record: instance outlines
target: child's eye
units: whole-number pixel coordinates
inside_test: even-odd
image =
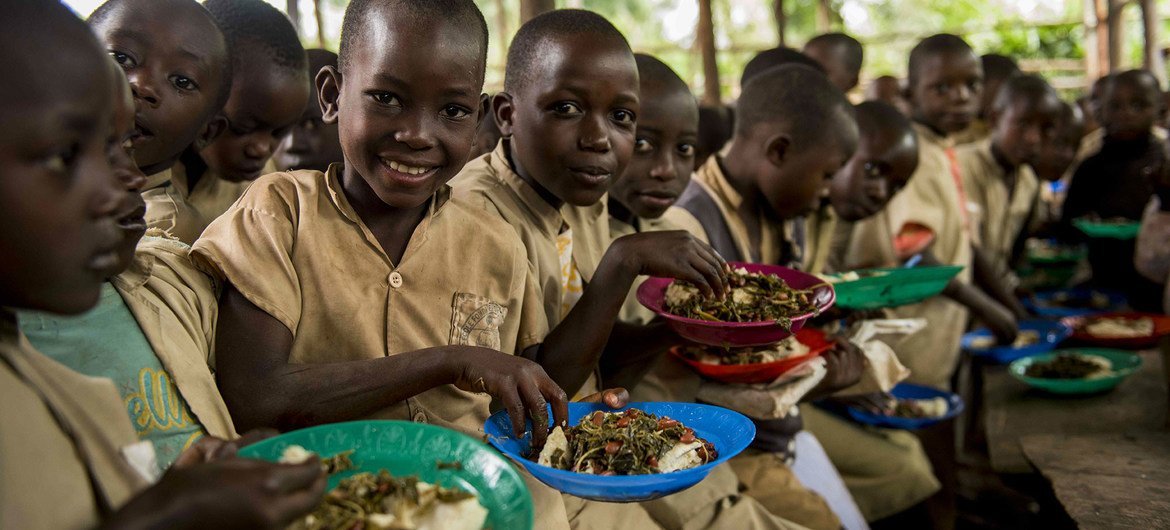
[[[172,85],[181,90],[188,91],[193,91],[198,89],[198,85],[190,78],[180,75],[176,75],[171,78]]]
[[[635,141],[634,149],[636,153],[648,153],[653,151],[653,144],[648,140],[644,138],[636,138]]]
[[[610,117],[615,121],[624,124],[635,124],[635,117],[633,113],[629,111],[620,109],[612,112]]]
[[[686,143],[682,143],[677,146],[677,151],[682,155],[686,157],[693,157],[695,154],[695,146],[691,144]]]
[[[397,96],[388,92],[372,92],[368,94],[374,101],[382,105],[391,106],[400,106],[401,104]]]
[[[127,54],[113,50],[110,50],[108,53],[118,64],[128,68],[131,67],[136,66],[136,61]]]
[[[440,115],[444,118],[455,120],[460,120],[471,115],[472,111],[464,107],[456,105],[449,105],[440,110]]]
[[[42,161],[42,165],[48,170],[55,173],[63,174],[67,172],[72,165],[80,149],[80,144],[73,144],[62,150],[54,153],[48,156]]]
[[[553,105],[553,110],[558,114],[566,116],[575,116],[583,113],[580,107],[574,103],[568,102],[561,102]]]

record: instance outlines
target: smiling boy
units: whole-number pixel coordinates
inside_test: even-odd
[[[232,80],[227,41],[220,29],[207,11],[193,0],[109,0],[96,9],[87,20],[110,54],[124,69],[131,86],[136,108],[133,144],[135,162],[148,179],[142,190],[151,190],[167,184],[171,179],[170,170],[189,146],[201,148],[216,138],[226,126],[226,120],[219,113],[229,96]]]
[[[261,0],[208,0],[204,5],[224,32],[230,49],[232,76],[231,91],[221,113],[227,120],[227,128],[207,146],[195,146],[185,153],[173,170],[171,187],[146,192],[148,225],[163,229],[184,242],[191,245],[209,223],[223,213],[261,173],[272,170],[269,161],[276,148],[301,114],[309,98],[307,60],[295,30],[285,15]]]

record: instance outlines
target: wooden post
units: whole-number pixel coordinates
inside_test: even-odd
[[[300,22],[300,15],[299,11],[298,0],[286,0],[286,13],[299,35],[301,31]]]
[[[774,0],[773,4],[773,8],[778,34],[778,46],[782,47],[786,47],[786,28],[787,18],[784,7],[784,0]]]
[[[713,20],[711,0],[699,0],[699,14],[697,32],[697,39],[701,54],[703,72],[704,76],[704,88],[702,102],[706,105],[719,105],[721,97],[721,93],[714,37]]]
[[[818,33],[825,33],[829,32],[832,24],[832,12],[830,4],[830,0],[818,0],[816,6],[816,28]]]
[[[1162,85],[1166,87],[1167,79],[1166,65],[1162,57],[1159,47],[1159,25],[1157,7],[1153,0],[1138,0],[1142,18],[1144,40],[1143,67],[1153,73]]]
[[[323,13],[321,4],[322,0],[314,0],[314,13],[317,27],[318,41],[319,48],[326,48],[325,23],[323,19]]]
[[[1110,0],[1093,0],[1095,5],[1093,7],[1095,15],[1096,42],[1097,46],[1094,51],[1097,55],[1097,59],[1099,67],[1098,77],[1112,72],[1112,66],[1110,62],[1109,43],[1109,23],[1111,11],[1110,8]]]
[[[510,37],[508,19],[508,14],[505,0],[495,0],[496,12],[496,38],[500,44],[501,55],[500,60],[502,65],[506,65],[508,53],[508,38]]]
[[[1109,72],[1114,72],[1120,70],[1122,66],[1121,61],[1121,54],[1123,46],[1124,29],[1123,20],[1123,11],[1127,4],[1127,0],[1109,0],[1109,7],[1107,25],[1108,47],[1107,51],[1108,55]]]
[[[1085,90],[1089,88],[1095,80],[1101,76],[1104,70],[1100,60],[1098,37],[1098,27],[1100,22],[1097,18],[1096,5],[1096,0],[1083,0],[1083,8],[1082,21],[1084,33],[1085,67]]]
[[[538,15],[556,9],[555,0],[521,0],[520,4],[521,24]]]

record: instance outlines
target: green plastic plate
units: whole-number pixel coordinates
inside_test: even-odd
[[[1025,357],[1014,362],[1008,367],[1012,376],[1030,386],[1056,394],[1089,394],[1103,392],[1117,386],[1120,382],[1140,368],[1143,359],[1137,354],[1121,350],[1097,348],[1076,348],[1056,351],[1046,354]],[[1102,357],[1108,359],[1112,365],[1113,375],[1094,379],[1044,379],[1025,376],[1025,372],[1030,365],[1036,362],[1047,362],[1060,353],[1077,353]]]
[[[480,502],[489,512],[486,527],[496,530],[511,529],[531,530],[533,523],[533,506],[530,493],[517,471],[496,451],[483,443],[463,434],[445,428],[413,422],[382,420],[367,420],[324,425],[291,432],[253,444],[240,450],[240,456],[276,462],[288,445],[299,445],[322,456],[331,456],[347,450],[355,450],[351,458],[357,468],[331,476],[328,487],[333,488],[343,478],[359,472],[376,472],[385,469],[395,476],[417,475],[421,480],[477,493]],[[437,462],[459,462],[458,468],[439,469]]]
[[[837,297],[837,305],[850,309],[876,309],[899,306],[918,302],[937,295],[945,288],[948,282],[962,270],[963,266],[930,266],[926,267],[870,269],[856,272],[864,276],[858,280],[838,282],[833,284]],[[879,275],[865,276],[871,273]]]
[[[1093,221],[1086,219],[1074,219],[1074,225],[1088,236],[1096,238],[1135,239],[1140,231],[1141,222],[1112,223]]]

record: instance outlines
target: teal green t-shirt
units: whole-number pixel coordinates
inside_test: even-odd
[[[182,396],[161,363],[130,310],[112,284],[107,282],[102,285],[101,297],[97,306],[84,314],[68,317],[28,311],[18,313],[20,327],[37,350],[70,368],[86,375],[111,379],[118,388],[132,423],[141,439],[151,441],[155,448],[159,466],[165,470],[188,447],[206,433],[195,419]]]

